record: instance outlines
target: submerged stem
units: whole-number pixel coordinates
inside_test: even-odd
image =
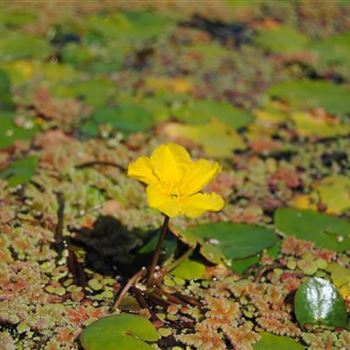
[[[147,282],[147,286],[149,286],[153,283],[154,277],[154,273],[156,266],[157,266],[161,251],[162,246],[168,229],[169,219],[170,218],[166,215],[165,215],[160,234],[154,254],[152,260],[149,270]]]

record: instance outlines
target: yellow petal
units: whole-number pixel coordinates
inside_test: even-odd
[[[209,161],[204,159],[200,159],[200,160],[193,162],[188,168],[183,179],[180,190],[181,195],[185,195],[187,196],[198,192],[214,179],[221,170],[220,165],[216,162],[213,163]]]
[[[133,162],[129,164],[128,169],[127,175],[140,181],[143,182],[148,185],[157,183],[158,181],[152,170],[150,158],[146,157],[140,157]]]
[[[183,177],[185,169],[192,163],[192,161],[189,154],[184,147],[172,143],[161,145],[155,149],[150,158],[151,158],[152,167],[156,175],[160,180],[164,187],[170,191],[175,189],[179,184]]]
[[[163,213],[170,217],[174,217],[181,214],[180,210],[179,199],[171,197],[166,195],[160,186],[147,186],[147,195],[148,205],[153,208],[159,210]]]
[[[191,196],[182,198],[180,200],[182,213],[191,218],[197,217],[201,215],[206,211],[220,211],[224,205],[224,201],[221,196],[215,193],[206,194],[198,193]]]

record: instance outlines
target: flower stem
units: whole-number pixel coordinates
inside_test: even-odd
[[[165,215],[160,234],[154,254],[152,260],[149,270],[147,284],[147,286],[149,286],[153,283],[154,277],[154,273],[156,266],[157,266],[161,251],[162,246],[168,229],[169,219],[170,218],[166,215]]]

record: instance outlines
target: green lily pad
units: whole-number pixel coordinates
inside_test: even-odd
[[[204,125],[187,125],[176,123],[170,123],[165,127],[165,131],[171,138],[182,138],[190,140],[199,145],[202,146],[207,155],[211,157],[230,157],[235,150],[242,150],[246,148],[246,146],[243,140],[236,130],[216,119],[214,119]]]
[[[295,297],[295,311],[296,317],[300,325],[303,327],[307,324],[314,325],[321,325],[344,328],[347,323],[347,313],[345,303],[334,285],[327,280],[316,277],[309,279],[300,286],[297,291]]]
[[[327,207],[327,212],[332,214],[336,214],[338,215],[350,209],[350,177],[343,175],[334,175],[336,176],[325,177],[315,185],[315,190],[319,196],[321,203]]]
[[[270,29],[265,29],[259,30],[255,39],[254,40],[255,43],[265,49],[274,53],[296,53],[301,52],[305,50],[310,39],[304,34],[291,27],[287,26],[278,26]]]
[[[115,93],[116,88],[114,83],[110,80],[106,78],[100,77],[95,78],[84,81],[77,81],[73,82],[68,85],[56,86],[54,90],[54,93],[62,97],[72,97],[81,99],[88,104],[92,106],[97,107],[104,105]]]
[[[0,172],[0,178],[7,179],[9,186],[14,186],[24,184],[29,181],[36,171],[39,161],[37,157],[33,156],[28,156],[24,158],[14,161],[9,167],[5,169]]]
[[[318,62],[322,64],[331,68],[344,66],[348,69],[350,69],[350,64],[349,60],[350,52],[350,32],[346,32],[335,36],[329,37],[319,42],[312,44],[310,48],[316,54]]]
[[[233,259],[230,265],[230,269],[235,272],[241,274],[249,268],[259,263],[261,254],[261,252],[258,254],[244,258],[238,259]],[[275,244],[266,250],[267,255],[268,255],[273,258],[277,258],[279,254],[280,250],[280,241],[277,241]]]
[[[154,123],[154,119],[152,114],[144,109],[135,105],[121,105],[114,107],[102,107],[97,109],[86,123],[82,125],[81,130],[83,133],[89,136],[96,136],[98,133],[98,129],[99,125],[107,124],[114,128],[126,133],[129,133],[147,130],[152,127]]]
[[[0,115],[0,149],[6,148],[12,146],[16,140],[30,140],[35,134],[38,130],[37,126],[34,125],[30,120],[22,126],[18,126],[14,121],[14,114],[5,114],[3,111]]]
[[[93,15],[85,19],[83,25],[87,33],[88,38],[92,41],[125,40],[141,41],[164,34],[173,27],[174,21],[169,17],[160,15],[150,11],[131,11],[129,12],[116,12],[107,16],[99,15]]]
[[[11,86],[10,81],[8,76],[4,70],[0,69],[0,109],[3,110],[10,110],[14,108],[14,104],[12,99],[11,90]]]
[[[268,90],[268,95],[272,97],[276,97],[291,103],[294,107],[303,108],[322,108],[330,113],[342,115],[350,112],[350,90],[342,86],[334,84],[330,82],[324,81],[298,80],[293,80],[289,81],[283,82],[273,86]]]
[[[27,57],[42,59],[47,58],[51,49],[49,44],[47,40],[40,38],[28,35],[20,32],[12,31],[0,31],[0,58],[5,61],[16,59],[29,58]]]
[[[199,279],[203,277],[205,272],[205,265],[201,263],[194,260],[189,259],[185,259],[187,260],[182,261],[175,269],[171,271],[171,274],[175,276],[186,280],[190,280]]]
[[[334,250],[340,252],[350,249],[350,223],[346,220],[338,218],[334,216],[316,212],[311,210],[301,210],[290,208],[279,208],[275,213],[274,218],[275,224],[278,230],[289,236],[296,236],[297,238],[306,240],[313,241],[318,248],[325,248]]]
[[[193,247],[199,244],[201,253],[205,258],[214,263],[220,263],[222,260],[227,261],[249,257],[254,255],[266,248],[273,246],[278,241],[278,237],[272,230],[258,226],[246,224],[239,224],[220,222],[209,224],[202,224],[184,229],[176,227],[173,231],[179,238],[189,245]]]
[[[253,116],[249,113],[234,106],[226,102],[211,100],[191,100],[188,104],[184,104],[174,111],[174,114],[178,120],[191,124],[205,124],[209,122],[214,118],[219,120],[234,129],[237,129],[245,126],[253,120]]]
[[[139,316],[128,314],[119,314],[99,319],[83,330],[79,337],[81,344],[85,350],[128,350],[132,349],[145,350],[150,350],[154,348],[151,345],[145,342],[155,342],[159,339],[159,335],[155,328],[150,321],[145,318]]]
[[[262,332],[264,333],[261,333],[261,338],[254,346],[254,350],[270,350],[274,349],[283,350],[305,350],[305,348],[294,340],[285,336],[277,336],[266,332]]]

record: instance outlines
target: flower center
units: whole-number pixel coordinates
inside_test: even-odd
[[[170,193],[170,197],[173,198],[177,198],[180,196],[176,193]]]

